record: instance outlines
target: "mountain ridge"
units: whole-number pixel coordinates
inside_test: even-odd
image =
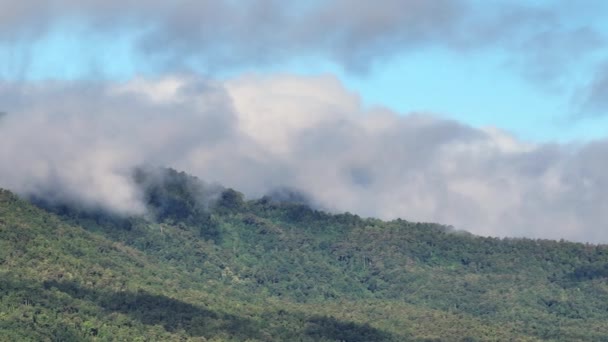
[[[0,289],[0,335],[19,340],[106,340],[146,338],[152,340],[229,340],[392,341],[581,340],[603,340],[608,334],[604,323],[608,318],[608,246],[546,240],[488,238],[453,232],[446,226],[395,220],[389,222],[347,214],[329,214],[298,203],[283,202],[266,197],[246,201],[236,190],[221,188],[206,202],[195,196],[205,185],[185,174],[166,169],[164,181],[140,182],[150,215],[143,217],[117,217],[105,212],[90,213],[64,205],[60,210],[40,201],[29,202],[5,190],[0,190],[0,270],[2,282]]]

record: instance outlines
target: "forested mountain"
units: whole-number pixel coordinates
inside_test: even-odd
[[[203,183],[194,177],[169,169],[154,170],[140,169],[133,174],[148,208],[146,216],[126,217],[73,204],[52,202],[41,198],[21,198],[6,190],[0,191],[0,341],[162,341],[166,340],[221,341],[555,341],[608,341],[608,246],[541,240],[484,238],[439,225],[398,220],[387,222],[345,214],[330,214],[307,207],[305,197],[283,192],[248,201],[237,191]]]

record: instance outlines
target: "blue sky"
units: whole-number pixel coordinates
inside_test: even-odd
[[[571,11],[563,1],[520,1],[518,10],[527,9],[541,10],[539,23],[522,24],[508,38],[493,38],[507,43],[480,43],[480,47],[451,47],[441,42],[415,44],[402,50],[379,51],[363,70],[356,70],[329,52],[313,48],[269,62],[244,63],[240,61],[218,67],[194,52],[178,56],[180,70],[185,68],[213,77],[229,77],[245,72],[268,73],[278,72],[310,75],[328,73],[335,75],[350,89],[359,93],[366,104],[384,106],[400,112],[426,111],[475,126],[494,126],[505,130],[522,139],[536,142],[551,141],[586,141],[608,136],[608,115],[584,114],[590,110],[579,105],[588,85],[608,58],[608,50],[603,40],[608,34],[608,29],[595,9],[601,2],[582,2],[576,11]],[[165,56],[147,53],[140,48],[139,40],[153,25],[148,22],[112,27],[92,25],[86,15],[65,17],[59,15],[38,35],[23,34],[10,39],[0,40],[0,76],[6,80],[77,79],[125,80],[138,75],[158,75],[170,71]],[[496,21],[505,2],[496,1],[494,6],[474,1],[476,16],[486,15]],[[570,47],[579,38],[568,35],[578,31],[590,31],[597,41]],[[547,51],[534,51],[537,47],[528,45],[538,33],[546,34]],[[215,44],[200,54],[214,54],[213,49],[222,49],[223,45]],[[550,66],[543,71],[543,52]],[[571,56],[563,54],[571,48],[576,50]],[[361,44],[362,49],[375,47]],[[235,54],[240,48],[233,48]]]

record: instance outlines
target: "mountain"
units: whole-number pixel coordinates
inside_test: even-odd
[[[306,197],[284,189],[259,199],[247,200],[237,191],[205,183],[192,176],[169,169],[139,169],[133,174],[148,208],[146,216],[126,217],[73,203],[58,203],[35,197],[22,198],[6,190],[0,190],[0,341],[390,341],[608,341],[608,246],[545,240],[487,238],[456,231],[447,226],[398,220],[388,222],[349,214],[331,214],[308,207]]]

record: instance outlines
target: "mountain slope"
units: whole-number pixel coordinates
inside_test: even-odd
[[[180,340],[184,338],[228,340],[266,340],[268,336],[292,337],[296,335],[307,335],[300,323],[318,321],[325,325],[326,318],[296,314],[291,318],[280,318],[276,312],[279,304],[266,306],[265,316],[274,319],[264,323],[259,307],[243,310],[246,303],[231,295],[229,290],[217,285],[208,287],[198,283],[198,279],[165,263],[158,263],[143,253],[77,227],[66,224],[56,217],[33,207],[4,190],[0,195],[0,235],[2,243],[0,293],[1,306],[0,335],[2,340],[79,340],[83,339],[102,340],[135,340],[143,335],[150,340]],[[374,336],[382,334],[371,327],[353,324],[351,329]],[[282,321],[286,328],[280,330],[270,324]],[[226,311],[239,312],[238,316]]]
[[[350,214],[330,215],[297,203],[281,202],[270,196],[246,202],[237,191],[209,186],[185,174],[165,169],[159,176],[144,170],[136,176],[151,214],[146,217],[118,217],[108,213],[67,206],[57,206],[35,199],[39,208],[5,190],[0,193],[0,337],[7,340],[134,340],[141,336],[148,340],[332,340],[358,341],[405,340],[601,340],[608,336],[608,247],[565,242],[485,238],[454,231],[441,225],[365,219]]]

